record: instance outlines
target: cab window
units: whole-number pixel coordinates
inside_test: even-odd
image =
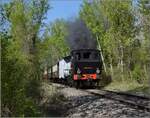
[[[85,59],[89,59],[91,55],[91,53],[90,52],[87,52],[83,53],[83,58]]]
[[[95,52],[97,53],[93,53],[93,59],[98,59],[99,57],[99,53]]]
[[[76,53],[75,56],[77,60],[81,60],[81,54],[80,53]]]

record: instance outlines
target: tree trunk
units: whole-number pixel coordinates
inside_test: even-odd
[[[98,36],[96,36],[96,37],[98,44],[98,48],[99,48],[102,61],[105,73],[107,72],[106,67],[106,63],[105,65],[103,54],[101,48],[101,46],[98,39]]]
[[[111,72],[112,79],[114,76],[114,74],[112,62],[112,57],[111,60],[110,66]]]
[[[48,72],[48,66],[47,64],[46,71],[47,71],[46,76],[47,81],[49,79]]]
[[[124,56],[123,52],[124,54],[123,47],[122,45],[121,48],[121,61],[120,59],[121,63],[120,61],[121,68],[121,72],[122,80],[124,80],[124,75],[123,77],[124,71],[124,63],[123,60]]]
[[[145,79],[148,80],[148,75],[146,65],[144,63],[144,71],[146,79],[145,77]]]
[[[51,71],[51,78],[49,79],[53,79],[53,66],[50,67]]]

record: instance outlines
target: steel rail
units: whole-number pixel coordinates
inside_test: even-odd
[[[86,89],[88,90],[84,90],[87,92],[94,95],[103,97],[109,99],[110,99],[121,102],[122,103],[127,104],[134,107],[144,110],[148,111],[149,113],[150,111],[150,99],[146,97],[134,95],[129,94],[125,93],[121,93],[112,91],[103,90],[91,89]]]

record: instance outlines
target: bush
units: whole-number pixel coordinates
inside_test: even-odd
[[[145,69],[143,69],[138,65],[137,64],[132,72],[132,75],[134,79],[135,80],[139,83],[143,83],[145,78],[146,78],[146,74],[145,76],[146,72],[145,74],[143,70]]]
[[[26,55],[22,53],[21,52],[19,43],[15,42],[16,41],[11,42],[10,40],[5,37],[4,39],[1,39],[2,44],[2,48],[1,69],[1,74],[2,80],[1,78],[2,85],[1,90],[2,94],[1,95],[2,111],[2,116],[33,116],[38,115],[37,108],[37,107],[33,99],[35,98],[31,96],[29,97],[28,93],[27,95],[27,91],[30,91],[30,87],[35,87],[32,89],[36,90],[36,87],[37,89],[39,85],[35,82],[35,84],[30,77],[32,77],[31,73],[30,64]],[[34,91],[32,91],[32,95],[38,94]],[[30,108],[30,112],[26,112],[29,110]],[[32,84],[33,86],[30,85]]]
[[[107,74],[103,71],[102,70],[101,78],[99,84],[100,87],[104,87],[111,83],[112,79],[111,75]]]

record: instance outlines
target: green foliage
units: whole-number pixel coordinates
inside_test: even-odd
[[[145,15],[149,15],[150,13],[149,9],[150,11],[150,7],[148,6],[150,2],[148,1],[150,0],[138,0],[139,11],[143,14]]]
[[[41,50],[37,48],[38,40],[39,40],[38,35],[39,30],[42,24],[42,20],[44,19],[44,15],[47,11],[48,5],[46,0],[35,1],[35,0],[28,2],[24,0],[15,0],[11,2],[4,5],[3,6],[3,10],[4,16],[3,25],[7,26],[6,21],[10,22],[9,23],[8,30],[6,26],[5,29],[7,32],[2,31],[0,32],[2,47],[2,53],[1,64],[2,68],[1,72],[2,78],[2,112],[2,116],[38,116],[40,115],[38,109],[38,101],[40,97],[40,92],[38,88],[40,87],[40,72],[41,74],[39,63],[39,50]]]
[[[2,51],[1,54],[1,64],[2,100],[2,116],[40,116],[37,105],[40,98],[40,92],[39,88],[43,71],[56,63],[60,59],[64,56],[68,55],[70,50],[67,44],[65,39],[67,34],[67,26],[68,22],[62,19],[58,19],[54,22],[48,25],[42,36],[43,38],[39,37],[40,29],[43,25],[43,21],[45,18],[45,14],[49,8],[47,0],[33,0],[29,1],[23,0],[14,0],[4,5],[0,5],[1,20],[0,27],[1,27],[0,34]],[[139,0],[135,6],[131,4],[134,1],[128,0],[123,1],[121,0],[95,0],[89,3],[89,1],[84,1],[80,11],[80,18],[85,21],[88,27],[92,32],[97,39],[99,45],[98,46],[102,52],[102,56],[104,57],[108,74],[111,75],[113,80],[126,80],[126,78],[130,79],[135,80],[141,83],[145,79],[149,78],[150,62],[150,52],[149,54],[150,46],[150,8],[146,5],[150,0]],[[51,98],[57,102],[60,100],[55,98]],[[104,78],[108,77],[104,73]],[[135,13],[134,8],[136,11]]]
[[[49,67],[50,66],[56,64],[57,61],[63,57],[69,54],[69,48],[66,42],[65,37],[67,33],[67,25],[66,27],[67,23],[63,20],[61,19],[57,19],[56,21],[49,25],[44,34],[44,39],[45,39],[40,46],[45,47],[41,52],[41,55],[43,55],[43,58],[41,58],[44,63],[44,65]]]
[[[10,115],[13,116],[20,116],[24,115],[24,108],[26,104],[26,99],[25,91],[26,81],[27,81],[29,76],[28,73],[29,68],[28,66],[26,57],[20,51],[16,42],[7,41],[11,39],[7,39],[5,38],[1,40],[2,43],[2,64],[1,62],[2,68],[2,73],[1,71],[2,79],[1,78],[2,86],[2,105],[3,105],[9,109],[11,113]],[[5,47],[3,47],[3,46],[7,46]]]
[[[132,1],[128,0],[124,1],[120,0],[111,1],[113,0],[95,0],[91,2],[85,0],[80,11],[80,16],[85,22],[94,35],[98,37],[99,44],[102,49],[102,53],[104,57],[104,61],[106,64],[107,71],[111,74],[114,79],[121,78],[131,78],[136,80],[137,78],[141,78],[144,73],[144,78],[149,78],[147,77],[146,77],[148,70],[147,65],[149,64],[150,60],[148,51],[150,47],[149,39],[149,33],[148,33],[150,28],[149,21],[150,16],[149,12],[149,8],[145,5],[148,4],[148,0],[139,0],[138,3],[139,8],[137,6],[134,8]],[[141,32],[143,32],[144,39],[137,39]],[[135,9],[140,12],[140,17],[136,14],[135,13],[134,9]],[[140,23],[141,29],[135,25],[139,23]],[[138,17],[138,22],[134,19],[137,19]],[[136,31],[140,30],[141,31],[137,32]],[[144,72],[143,68],[145,68]],[[131,76],[127,76],[130,75],[131,73]]]
[[[132,73],[133,74],[133,78],[136,78],[134,79],[138,81],[142,78],[143,74],[141,72],[140,66],[138,64],[134,69]]]

